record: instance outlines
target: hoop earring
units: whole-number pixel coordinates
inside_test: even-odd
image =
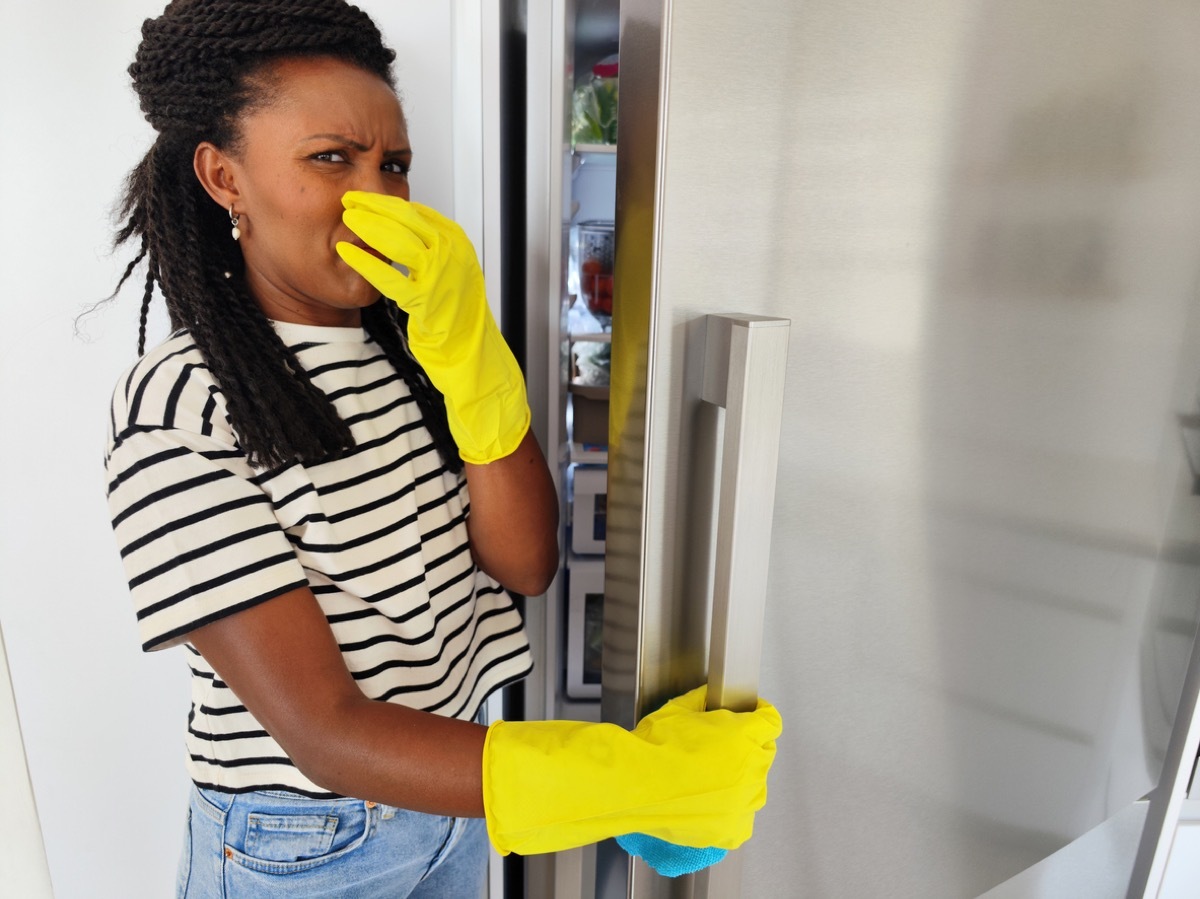
[[[229,215],[231,227],[231,235],[234,241],[238,241],[242,233],[238,225],[239,225],[240,216],[234,213],[232,203],[229,209]]]

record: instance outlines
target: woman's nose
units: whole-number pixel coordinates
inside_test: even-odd
[[[408,200],[409,192],[407,179],[399,177],[383,170],[382,166],[363,166],[355,180],[354,190],[398,196]]]
[[[354,190],[376,193],[386,193],[383,173],[377,166],[369,165],[362,165],[359,170],[355,179]]]

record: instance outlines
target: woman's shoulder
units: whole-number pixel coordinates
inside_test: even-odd
[[[223,398],[202,354],[187,330],[176,332],[145,354],[119,377],[112,395],[112,440],[131,429],[142,430],[163,428],[188,430],[210,435],[229,429]]]

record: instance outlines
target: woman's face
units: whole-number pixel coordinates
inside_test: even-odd
[[[342,222],[342,194],[353,189],[409,198],[408,172],[413,157],[400,104],[387,82],[357,67],[329,58],[281,60],[269,72],[273,101],[242,116],[242,138],[237,155],[197,150],[196,171],[218,203],[226,199],[213,191],[223,185],[240,219],[241,243],[248,287],[269,319],[327,326],[352,326],[360,324],[360,310],[376,301],[380,294],[340,259],[334,247],[340,240],[364,245]]]

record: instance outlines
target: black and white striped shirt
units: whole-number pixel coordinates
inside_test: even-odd
[[[115,389],[106,462],[110,513],[133,596],[143,648],[151,650],[185,642],[192,675],[192,704],[186,739],[189,773],[197,784],[221,790],[285,789],[313,796],[330,796],[304,777],[186,639],[190,630],[305,585],[313,589],[350,670],[366,696],[452,717],[471,718],[488,693],[527,674],[533,666],[521,619],[505,589],[473,565],[465,526],[469,506],[465,479],[445,470],[405,383],[364,330],[276,323],[277,331],[350,427],[357,447],[344,458],[313,465],[294,464],[267,471],[250,467],[228,420],[222,393],[189,335],[179,333],[145,356],[122,378]]]

